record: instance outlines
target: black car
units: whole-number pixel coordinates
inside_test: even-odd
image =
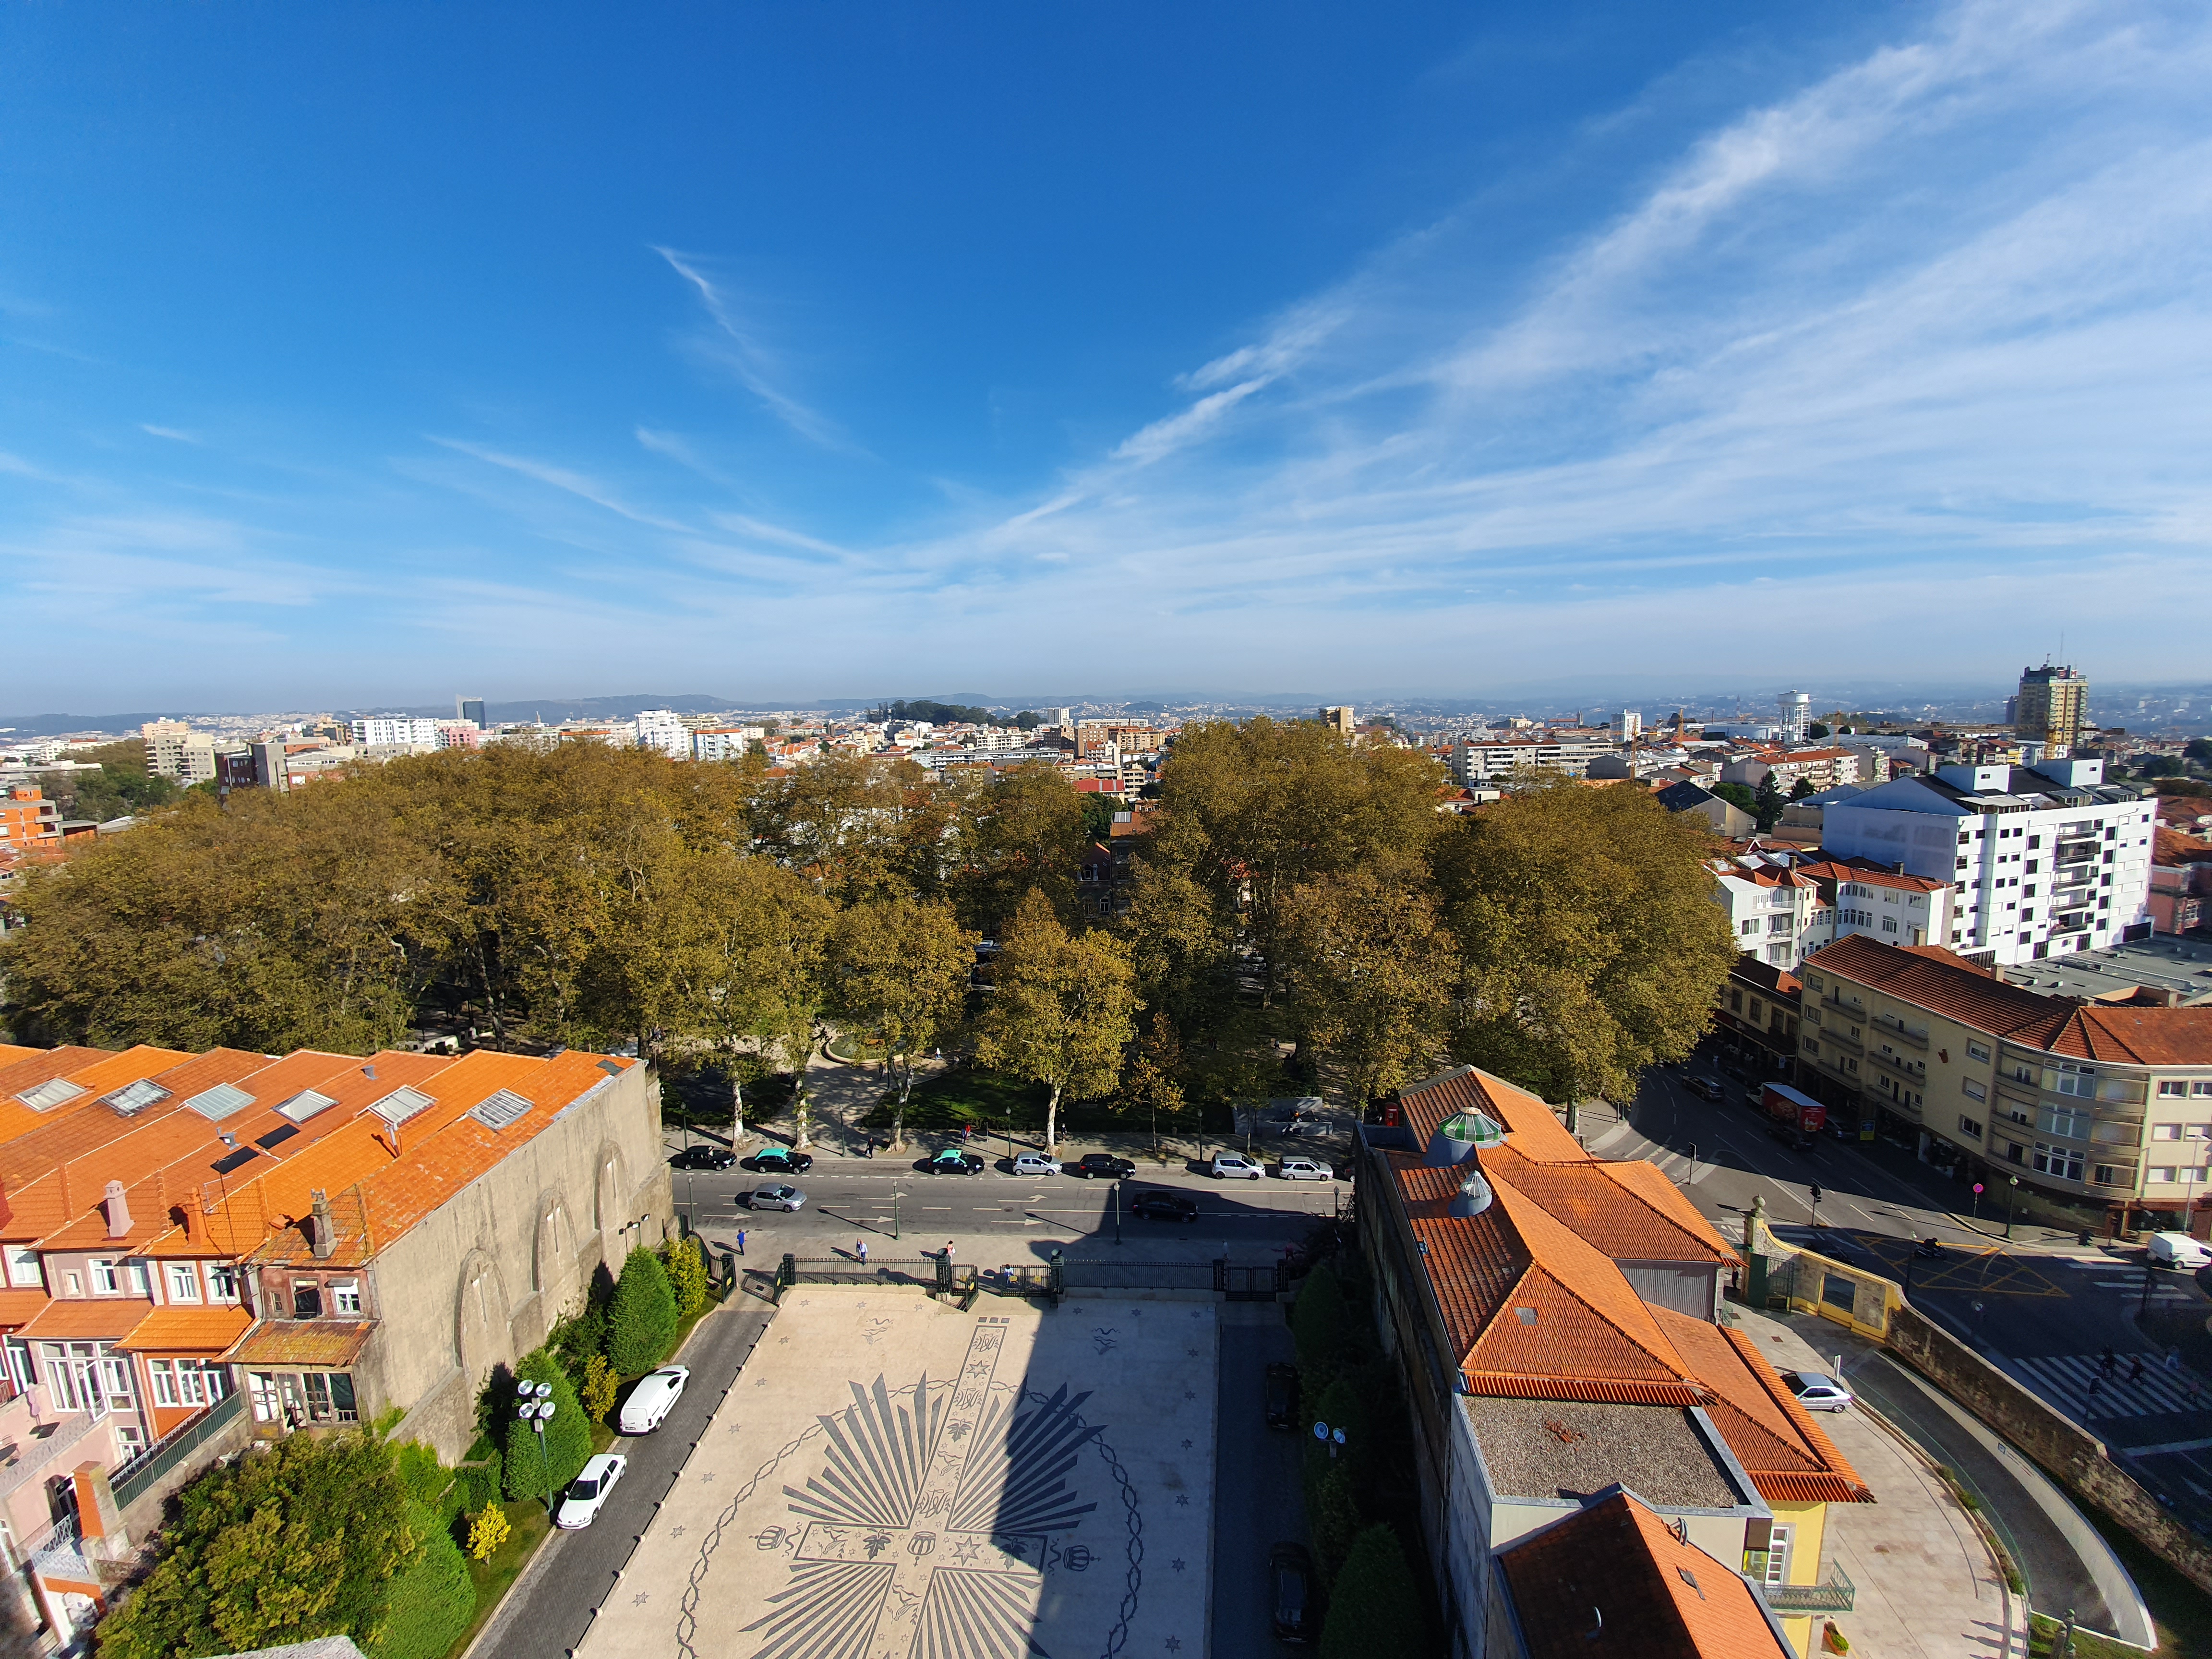
[[[1298,1413],[1299,1374],[1296,1367],[1287,1363],[1278,1362],[1267,1365],[1265,1375],[1265,1404],[1267,1422],[1271,1428],[1288,1430],[1296,1428]]]
[[[696,1145],[682,1151],[671,1160],[672,1167],[681,1170],[716,1171],[732,1169],[738,1161],[735,1152],[727,1148],[707,1145]]]
[[[1131,1201],[1128,1207],[1133,1215],[1170,1221],[1194,1222],[1199,1216],[1198,1207],[1194,1202],[1179,1194],[1157,1191],[1142,1194]]]
[[[926,1172],[933,1174],[950,1173],[972,1175],[980,1173],[985,1166],[985,1160],[981,1157],[963,1152],[957,1148],[947,1147],[938,1152],[924,1161],[921,1167]]]
[[[1134,1176],[1136,1167],[1133,1162],[1104,1153],[1085,1154],[1079,1162],[1065,1166],[1066,1173],[1095,1178],[1124,1179]]]
[[[741,1161],[744,1167],[757,1173],[781,1175],[803,1174],[811,1170],[813,1159],[811,1154],[786,1147],[775,1146],[764,1148]]]
[[[1286,1540],[1272,1546],[1269,1560],[1269,1584],[1273,1632],[1277,1639],[1288,1643],[1308,1644],[1314,1640],[1322,1625],[1312,1559],[1304,1547]]]
[[[1778,1121],[1771,1125],[1769,1131],[1771,1137],[1785,1146],[1801,1152],[1817,1151],[1818,1144],[1814,1137],[1788,1121]]]

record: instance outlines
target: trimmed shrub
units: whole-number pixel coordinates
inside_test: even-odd
[[[1377,1653],[1412,1654],[1424,1651],[1426,1638],[1417,1587],[1397,1534],[1387,1525],[1375,1525],[1360,1531],[1336,1577],[1319,1647],[1319,1659],[1363,1659]]]
[[[468,1553],[472,1559],[481,1562],[488,1559],[511,1537],[513,1528],[503,1509],[496,1504],[489,1504],[476,1516],[470,1527]]]
[[[617,1380],[604,1355],[592,1354],[587,1363],[580,1397],[584,1410],[594,1424],[604,1423],[617,1398]]]
[[[474,1615],[477,1600],[466,1564],[450,1532],[434,1513],[420,1504],[410,1504],[410,1526],[422,1528],[422,1549],[413,1563],[392,1579],[389,1610],[381,1629],[362,1646],[368,1659],[441,1659],[465,1632]]]
[[[542,1456],[536,1428],[510,1411],[505,1432],[504,1485],[509,1498],[543,1498],[562,1488],[574,1478],[592,1453],[591,1428],[576,1395],[559,1364],[543,1348],[525,1358],[516,1368],[520,1380],[550,1384],[556,1413],[545,1426]]]
[[[704,1311],[709,1301],[708,1276],[702,1247],[696,1237],[685,1237],[671,1243],[666,1269],[680,1319],[690,1318]]]
[[[640,1247],[629,1253],[617,1284],[608,1316],[607,1356],[614,1370],[620,1376],[635,1376],[651,1370],[661,1362],[672,1342],[678,1321],[676,1297],[665,1268],[652,1251]]]
[[[1309,1398],[1316,1399],[1335,1377],[1343,1337],[1346,1313],[1341,1286],[1333,1268],[1322,1267],[1310,1273],[1299,1291],[1291,1322],[1301,1370],[1310,1388]]]
[[[498,1500],[503,1488],[501,1453],[498,1447],[481,1441],[468,1453],[469,1462],[454,1472],[454,1481],[448,1498],[453,1514],[477,1510]]]
[[[1363,1519],[1354,1492],[1354,1480],[1350,1462],[1340,1457],[1321,1480],[1310,1485],[1307,1506],[1308,1526],[1317,1567],[1324,1585],[1334,1584],[1362,1529]]]

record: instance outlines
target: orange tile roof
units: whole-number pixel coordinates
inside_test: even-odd
[[[56,1078],[68,1079],[71,1073],[112,1057],[111,1050],[71,1046],[46,1050],[33,1050],[0,1068],[0,1142],[10,1141],[50,1121],[50,1115],[24,1103],[15,1097],[21,1092]]]
[[[1580,1163],[1537,1164],[1525,1158],[1510,1142],[1477,1154],[1484,1175],[1504,1179],[1518,1192],[1532,1199],[1572,1232],[1614,1261],[1698,1261],[1724,1263],[1734,1260],[1734,1253],[1658,1169],[1646,1163],[1619,1164],[1592,1159]],[[1655,1182],[1632,1173],[1644,1170]]]
[[[1529,1659],[1795,1659],[1795,1655],[1739,1571],[1675,1534],[1669,1524],[1631,1493],[1617,1492],[1591,1502],[1580,1511],[1504,1547],[1498,1557]]]
[[[42,1051],[34,1048],[7,1043],[0,1043],[0,1071],[39,1054]]]
[[[1536,1162],[1588,1161],[1589,1156],[1560,1121],[1550,1106],[1537,1096],[1471,1066],[1460,1067],[1399,1090],[1402,1121],[1425,1146],[1444,1120],[1464,1111],[1481,1111],[1509,1131],[1521,1156]]]
[[[204,1307],[168,1306],[157,1308],[137,1324],[117,1346],[126,1351],[160,1355],[220,1355],[230,1349],[252,1324],[252,1316],[241,1308],[219,1305]]]
[[[153,1309],[150,1300],[131,1297],[100,1297],[86,1299],[60,1299],[49,1302],[44,1310],[25,1324],[17,1334],[26,1340],[113,1340],[128,1335]]]
[[[33,1317],[45,1308],[51,1298],[43,1287],[0,1289],[0,1329],[13,1330]]]
[[[290,1322],[264,1320],[257,1322],[223,1357],[229,1362],[252,1366],[291,1366],[312,1369],[343,1369],[356,1362],[374,1329],[374,1322],[299,1321]]]
[[[71,1112],[0,1146],[0,1182],[12,1197],[24,1185],[100,1146],[179,1110],[184,1099],[219,1082],[232,1081],[268,1064],[266,1057],[238,1050],[217,1049],[149,1075],[171,1092],[171,1097],[128,1118],[108,1109]]]
[[[1761,1495],[1771,1502],[1871,1502],[1873,1494],[1814,1419],[1800,1406],[1748,1335],[1664,1309],[1654,1309],[1654,1316],[1711,1394],[1705,1408]]]

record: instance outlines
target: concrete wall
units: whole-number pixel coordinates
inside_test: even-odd
[[[425,1440],[449,1463],[464,1454],[475,1437],[474,1401],[495,1365],[510,1365],[542,1343],[550,1328],[580,1304],[594,1269],[603,1263],[616,1274],[631,1247],[658,1244],[674,1230],[672,1184],[659,1126],[658,1085],[648,1066],[625,1071],[611,1087],[561,1117],[380,1252],[368,1273],[378,1326],[354,1371],[364,1419],[398,1404],[408,1412],[394,1437]]]
[[[2103,1511],[2202,1589],[2212,1593],[2212,1547],[2172,1520],[2147,1490],[2112,1462],[2103,1443],[2067,1419],[1905,1304],[1892,1312],[1887,1346],[2036,1462],[2076,1498]]]

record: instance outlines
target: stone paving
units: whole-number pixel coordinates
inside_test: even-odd
[[[967,1315],[910,1291],[805,1285],[795,1288],[659,1510],[580,1649],[586,1659],[1013,1659],[1205,1653],[1208,1623],[1217,1352],[1217,1311],[1212,1304],[1073,1298],[1055,1310],[988,1300]]]
[[[2026,1659],[2026,1605],[2009,1595],[1979,1531],[1923,1458],[1857,1407],[1818,1419],[1875,1493],[1875,1504],[1829,1505],[1826,1550],[1856,1585],[1855,1611],[1832,1616],[1854,1655],[1875,1659]],[[1776,1369],[1834,1371],[1830,1328],[1814,1326],[1813,1334],[1829,1343],[1830,1353],[1819,1353],[1790,1325],[1740,1308],[1730,1310]],[[1813,1628],[1817,1644],[1822,1620]]]

